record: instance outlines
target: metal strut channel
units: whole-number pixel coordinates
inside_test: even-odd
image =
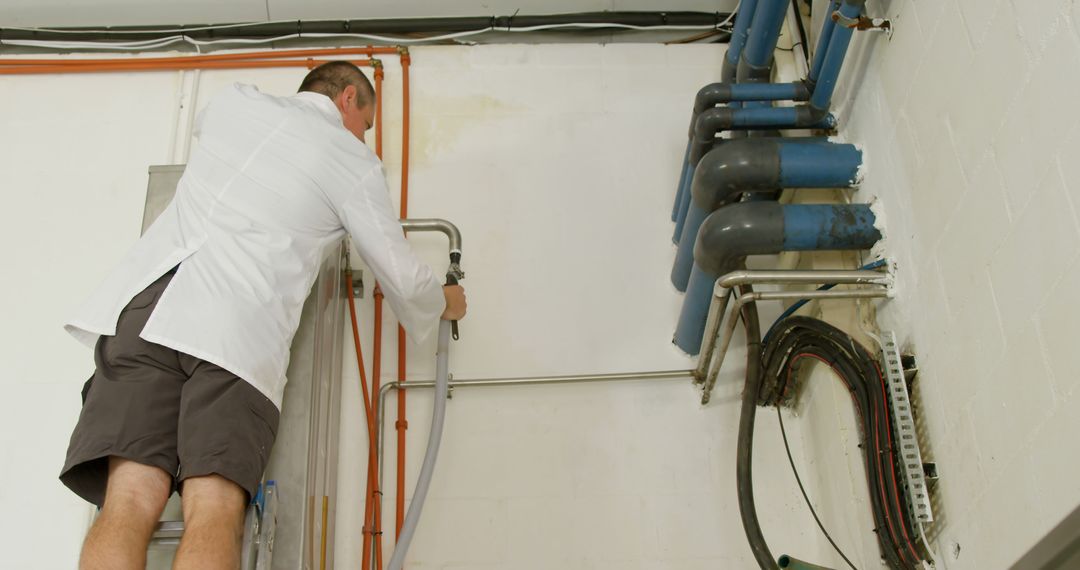
[[[929,523],[934,521],[928,488],[923,468],[923,463],[907,387],[904,377],[896,337],[894,331],[883,331],[882,340],[882,353],[886,378],[888,398],[894,429],[893,443],[896,447],[900,469],[904,480],[907,498],[912,518],[912,525],[916,526],[918,522]]]

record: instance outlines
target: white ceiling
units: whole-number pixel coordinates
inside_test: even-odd
[[[734,7],[736,0],[461,0],[457,1],[401,0],[0,0],[0,27],[42,27],[163,25],[244,22],[283,20],[406,18],[449,16],[476,16],[521,14],[528,15],[604,11],[727,11]]]

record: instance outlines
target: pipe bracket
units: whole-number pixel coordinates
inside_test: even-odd
[[[861,15],[856,18],[850,18],[845,16],[838,10],[831,13],[831,19],[838,24],[847,28],[860,31],[869,31],[884,32],[887,36],[891,38],[892,30],[891,20],[883,18],[871,18]]]

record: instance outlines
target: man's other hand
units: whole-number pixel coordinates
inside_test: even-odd
[[[446,285],[443,290],[446,302],[446,308],[440,317],[444,320],[459,320],[465,316],[467,308],[467,303],[464,289],[459,285]]]

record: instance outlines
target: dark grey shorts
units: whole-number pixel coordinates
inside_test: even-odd
[[[83,388],[83,408],[71,438],[60,480],[79,496],[99,506],[103,505],[108,474],[108,456],[117,456],[162,469],[172,476],[176,488],[188,477],[218,474],[238,484],[252,497],[263,474],[277,432],[279,414],[275,405],[252,385],[220,367],[169,348],[143,340],[139,336],[160,295],[173,275],[169,272],[133,298],[119,315],[116,336],[101,336],[95,351],[96,371]]]

